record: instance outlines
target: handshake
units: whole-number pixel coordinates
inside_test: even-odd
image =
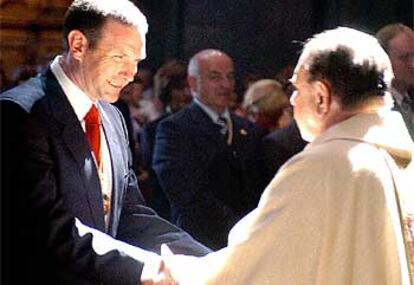
[[[146,262],[141,277],[141,285],[186,285],[188,284],[193,285],[204,284],[211,276],[210,274],[217,269],[217,259],[213,256],[218,253],[218,252],[202,257],[191,256],[178,254],[174,254],[167,245],[163,244],[161,247],[161,256],[155,255],[157,258],[152,260],[155,262]]]
[[[177,277],[173,275],[173,269],[172,271],[173,263],[173,259],[174,255],[166,244],[162,244],[161,249],[161,256],[156,256],[159,258],[154,258],[150,261],[146,262],[143,269],[141,277],[141,285],[175,285],[179,284]]]
[[[202,284],[208,279],[210,271],[216,264],[214,258],[209,258],[209,255],[200,258],[200,257],[177,254],[174,254],[165,243],[161,247],[161,256],[155,255],[157,258],[153,259],[150,262],[146,262],[141,276],[141,285],[181,285],[192,284],[190,285]],[[205,269],[209,267],[209,271]]]
[[[195,270],[188,270],[189,267],[200,263],[201,260],[197,257],[193,256],[179,255],[174,255],[173,253],[166,244],[162,244],[161,249],[161,256],[155,253],[136,247],[124,242],[114,239],[105,233],[84,225],[79,219],[75,218],[75,224],[81,237],[88,234],[92,234],[92,247],[97,254],[102,255],[114,250],[122,251],[134,259],[144,262],[144,266],[141,274],[140,283],[142,285],[161,285],[194,284],[194,280],[188,280],[194,276],[190,273]]]

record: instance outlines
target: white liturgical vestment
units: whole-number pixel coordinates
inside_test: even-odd
[[[265,190],[257,208],[237,223],[230,233],[227,247],[201,258],[176,255],[168,258],[173,274],[179,279],[180,285],[195,284],[262,285],[300,285],[391,285],[410,284],[410,267],[413,263],[412,252],[413,242],[409,236],[408,220],[413,213],[414,187],[413,153],[414,147],[400,114],[389,111],[357,115],[330,128],[284,165]]]

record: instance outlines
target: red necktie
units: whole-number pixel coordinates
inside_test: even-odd
[[[96,160],[97,165],[99,168],[100,164],[101,155],[100,148],[100,120],[98,111],[95,105],[92,105],[92,106],[88,113],[86,114],[85,119],[85,133],[92,151]]]

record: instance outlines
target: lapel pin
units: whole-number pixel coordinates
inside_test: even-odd
[[[246,130],[242,128],[241,130],[240,128],[240,133],[242,136],[246,136],[247,135],[247,131]]]

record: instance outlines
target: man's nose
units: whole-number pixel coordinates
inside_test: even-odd
[[[232,88],[234,85],[234,81],[232,79],[225,77],[223,77],[222,81],[221,79],[221,84],[224,88],[228,89],[232,89]]]
[[[134,77],[137,72],[138,68],[136,63],[135,62],[133,63],[125,63],[122,69],[122,74],[127,78],[129,82],[133,81]]]

